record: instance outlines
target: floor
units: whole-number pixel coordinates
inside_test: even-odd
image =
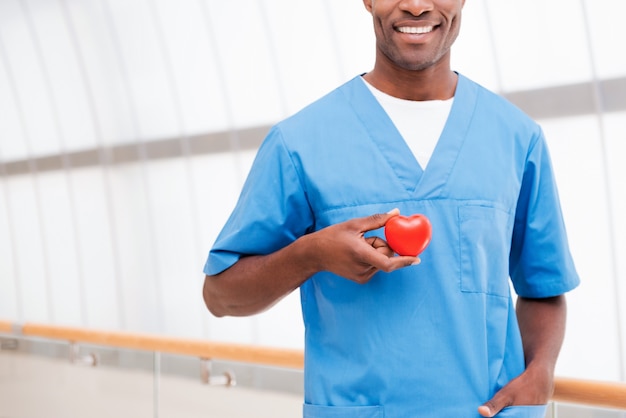
[[[299,395],[239,387],[207,386],[198,379],[161,374],[160,378],[155,380],[152,373],[145,371],[131,371],[103,366],[94,367],[72,364],[66,360],[31,355],[5,350],[0,352],[0,418],[106,418],[118,417],[147,418],[204,418],[208,417],[223,418],[237,417],[274,418],[301,417],[302,399]],[[155,391],[160,395],[155,402]]]

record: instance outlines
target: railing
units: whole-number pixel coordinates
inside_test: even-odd
[[[185,339],[145,334],[135,334],[113,331],[100,331],[74,327],[66,327],[32,323],[19,324],[0,320],[0,334],[28,337],[34,337],[65,341],[73,344],[83,343],[127,349],[150,351],[198,357],[202,359],[216,359],[235,362],[298,369],[303,369],[303,354],[301,350],[275,348],[236,344],[211,342],[195,339]],[[595,381],[556,377],[553,401],[558,402],[626,410],[626,383]]]

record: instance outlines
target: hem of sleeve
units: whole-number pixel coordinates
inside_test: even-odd
[[[240,256],[237,254],[225,252],[211,252],[204,266],[203,272],[209,276],[218,274],[227,269],[237,262],[239,260]]]
[[[574,276],[565,282],[561,281],[555,282],[544,281],[542,284],[533,286],[523,286],[525,287],[515,289],[518,296],[529,298],[547,298],[561,295],[571,291],[578,287],[580,283],[578,276]]]

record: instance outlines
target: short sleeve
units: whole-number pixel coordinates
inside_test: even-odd
[[[277,251],[306,233],[313,225],[313,216],[300,180],[298,172],[286,147],[279,128],[274,127],[268,134],[258,151],[237,203],[233,211],[210,251],[203,272],[208,275],[217,274],[231,266],[242,257],[248,255],[263,255]]]
[[[580,283],[570,251],[558,193],[548,149],[543,134],[540,130],[530,148],[526,161],[521,189],[516,210],[510,257],[510,275],[517,294],[523,297],[538,298],[556,296],[573,289]]]

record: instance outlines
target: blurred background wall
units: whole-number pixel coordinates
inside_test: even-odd
[[[202,268],[209,248],[234,205],[257,148],[269,126],[351,78],[373,68],[374,41],[370,17],[359,0],[238,0],[0,0],[0,318],[22,322],[31,321],[296,348],[302,348],[303,331],[297,292],[267,312],[250,318],[211,318],[201,298]],[[548,135],[572,249],[583,284],[569,296],[570,315],[566,340],[556,372],[561,375],[608,380],[625,380],[626,335],[626,186],[626,55],[624,51],[626,3],[620,0],[466,0],[462,33],[453,50],[453,68],[512,100],[540,122]]]

